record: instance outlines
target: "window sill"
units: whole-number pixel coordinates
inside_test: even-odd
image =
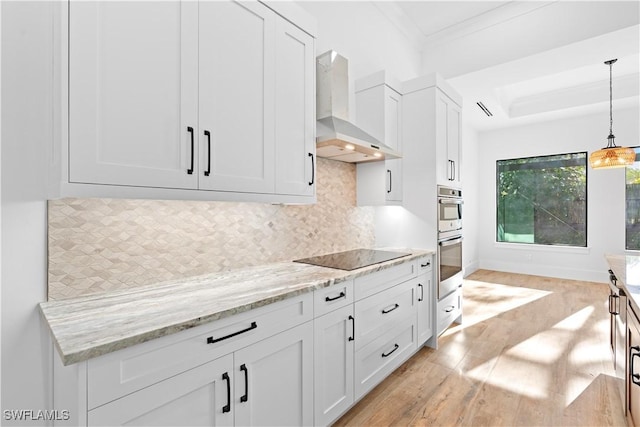
[[[545,252],[571,253],[580,254],[586,254],[590,253],[590,248],[588,247],[563,246],[545,245],[522,243],[494,242],[494,246],[497,248],[513,250],[523,250]]]

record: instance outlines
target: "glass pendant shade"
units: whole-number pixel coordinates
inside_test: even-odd
[[[614,142],[615,137],[612,132],[612,66],[618,59],[612,59],[604,63],[610,67],[610,128],[607,146],[592,153],[589,159],[590,164],[593,169],[602,169],[624,167],[633,165],[635,160],[635,153],[634,149],[625,147],[617,147]]]
[[[613,146],[603,148],[591,153],[589,160],[590,164],[593,169],[599,169],[623,167],[633,165],[635,158],[635,152],[632,148],[622,147],[618,147],[613,144]]]

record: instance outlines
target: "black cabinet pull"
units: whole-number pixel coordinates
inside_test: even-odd
[[[629,351],[630,353],[630,368],[629,370],[630,378],[633,384],[640,385],[640,374],[635,374],[634,371],[634,363],[635,357],[640,356],[640,346],[632,346]],[[635,354],[632,352],[636,351],[636,353]]]
[[[230,382],[230,378],[227,372],[225,372],[222,376],[222,380],[226,380],[227,384],[226,389],[227,387],[227,404],[222,408],[222,412],[225,413],[230,412],[231,398]]]
[[[211,136],[210,131],[206,130],[205,129],[204,134],[207,138],[207,168],[204,172],[204,176],[208,176],[210,175],[211,167]]]
[[[249,331],[257,328],[257,324],[254,320],[248,328],[238,331],[223,337],[219,338],[208,337],[207,340],[207,344],[211,344],[216,343],[223,340],[231,338],[238,335]]]
[[[338,296],[331,298],[327,296],[326,298],[325,296],[325,301],[328,302],[334,301],[342,298],[347,296],[346,295],[345,292],[342,291]]]
[[[387,310],[383,309],[382,312],[382,314],[387,314],[395,310],[400,306],[396,303],[392,308]]]
[[[432,262],[428,261],[424,264],[421,264],[421,267],[424,268],[428,267],[432,264],[430,263]]]
[[[450,306],[448,307],[444,310],[444,311],[448,313],[452,312],[455,308],[454,306]]]
[[[618,308],[617,310],[617,305],[616,300],[620,301],[619,300],[619,296],[614,294],[610,294],[609,297],[609,313],[613,315],[618,315],[620,314]]]
[[[392,174],[391,170],[387,169],[387,173],[389,178],[389,187],[387,191],[387,193],[391,193],[392,189]]]
[[[399,347],[400,346],[396,343],[394,346],[393,351],[392,349],[389,353],[385,353],[383,352],[381,356],[384,358],[389,356],[396,351]]]
[[[192,174],[194,170],[194,129],[191,127],[187,127],[187,130],[190,134],[190,148],[191,146],[190,153],[190,167],[187,171],[188,174]]]
[[[349,338],[348,341],[354,341],[355,339],[355,319],[353,316],[349,315],[348,319],[352,321],[352,334]]]
[[[315,180],[315,164],[314,157],[313,153],[308,153],[308,156],[311,157],[312,171],[312,177],[310,182],[308,183],[310,186],[314,184]]]
[[[245,364],[240,365],[240,371],[244,371],[245,375],[245,393],[240,399],[241,402],[247,402],[248,400],[248,370]]]
[[[419,287],[421,291],[421,295],[419,299],[418,297],[418,302],[422,302],[424,298],[424,286],[422,284],[418,284]]]

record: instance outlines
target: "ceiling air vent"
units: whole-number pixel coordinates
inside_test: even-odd
[[[494,115],[488,110],[488,108],[481,102],[477,102],[477,104],[482,111],[488,116],[490,117]]]

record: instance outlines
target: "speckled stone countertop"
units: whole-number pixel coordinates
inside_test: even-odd
[[[398,265],[434,253],[434,251],[410,249],[394,249],[411,254],[404,257],[351,271],[345,271],[291,262],[278,263],[195,277],[126,290],[116,291],[69,299],[40,303],[40,309],[50,328],[56,346],[64,365],[80,362],[137,344],[194,327],[344,281]]]
[[[628,255],[613,255],[607,254],[605,257],[611,269],[614,273],[619,282],[621,282],[623,289],[627,295],[630,303],[636,313],[640,313],[640,256]]]

